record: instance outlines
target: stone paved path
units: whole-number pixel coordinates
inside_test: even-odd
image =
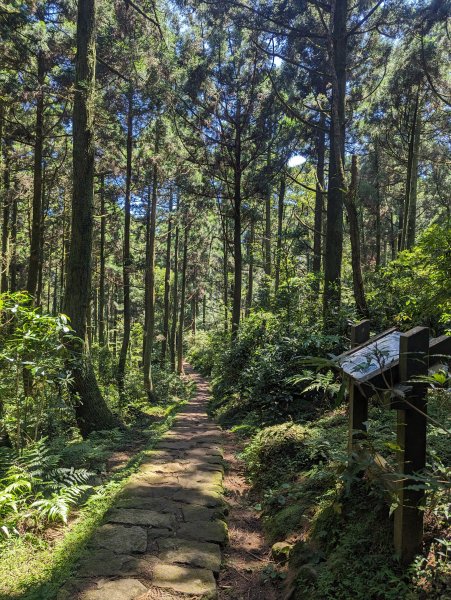
[[[221,564],[221,546],[226,542],[227,530],[223,520],[223,501],[222,496],[223,466],[220,430],[207,419],[208,386],[200,376],[188,370],[197,385],[196,395],[177,417],[174,425],[144,462],[139,471],[128,483],[114,508],[107,516],[105,524],[98,529],[91,542],[94,551],[79,564],[76,577],[60,590],[58,600],[187,600],[217,598],[216,580]]]

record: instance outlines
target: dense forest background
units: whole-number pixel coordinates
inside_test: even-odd
[[[15,563],[24,531],[38,540],[44,522],[68,519],[70,508],[83,500],[91,487],[111,485],[91,478],[102,474],[107,454],[125,443],[129,434],[150,436],[169,423],[174,406],[189,394],[189,385],[180,379],[187,351],[191,363],[213,378],[212,414],[247,440],[246,459],[273,542],[298,528],[307,509],[300,497],[323,510],[339,484],[329,467],[341,461],[337,448],[346,437],[342,381],[327,361],[347,347],[349,322],[369,317],[373,331],[427,325],[434,336],[449,332],[451,323],[450,10],[449,1],[243,0],[164,2],[149,0],[4,0],[0,2],[0,240],[0,515],[6,565]],[[359,559],[376,576],[354,588],[355,598],[440,598],[447,585],[445,508],[450,488],[427,483],[432,490],[425,560],[407,578],[377,535],[380,552],[366,548]],[[358,532],[343,533],[343,523],[331,525],[330,534],[346,542],[324,538],[330,525],[320,521],[311,535],[317,535],[318,573],[304,572],[301,587],[315,598],[347,598],[352,585],[345,577],[345,562],[355,550]],[[432,446],[428,477],[449,481],[449,376],[444,371],[431,382]],[[389,457],[393,423],[379,406],[374,414]],[[347,520],[345,501],[334,516]],[[375,564],[364,563],[376,551]]]

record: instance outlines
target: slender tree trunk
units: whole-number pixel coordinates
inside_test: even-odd
[[[233,296],[232,319],[232,340],[236,338],[240,324],[241,310],[242,282],[242,256],[241,233],[242,229],[241,224],[241,181],[242,177],[241,164],[241,124],[238,124],[236,135],[234,153],[235,157],[234,172],[234,201],[233,205],[234,225],[234,283]],[[240,106],[237,107],[237,117],[240,118],[241,112]]]
[[[8,279],[9,263],[10,229],[10,205],[11,201],[10,178],[10,149],[11,143],[8,138],[4,143],[3,148],[3,192],[2,215],[2,233],[1,256],[1,266],[0,289],[0,293],[7,292],[9,283]]]
[[[168,225],[166,244],[165,275],[164,300],[163,329],[163,336],[161,352],[161,364],[164,366],[166,359],[169,335],[170,298],[170,286],[171,264],[172,225],[172,217],[173,203],[172,190],[170,190],[169,204]]]
[[[324,174],[325,160],[325,133],[324,129],[325,121],[325,117],[322,113],[317,134],[317,149],[316,147],[317,156],[316,179],[317,177],[315,196],[314,223],[313,250],[313,257],[312,270],[316,278],[313,287],[316,293],[319,294],[320,284],[319,277],[321,272],[322,252],[322,241],[323,219],[325,184]]]
[[[246,316],[249,316],[252,306],[253,299],[254,277],[254,254],[255,232],[255,222],[253,217],[251,215],[250,230],[250,234],[248,244],[248,259],[249,265],[248,282],[246,300]],[[276,281],[277,283],[277,276]]]
[[[416,125],[414,134],[413,151],[412,164],[411,185],[409,207],[409,213],[407,225],[407,231],[406,248],[410,249],[415,245],[416,229],[417,197],[418,179],[418,172],[419,154],[421,134],[421,114],[419,108],[417,112]]]
[[[267,277],[271,277],[272,271],[271,242],[271,217],[272,205],[271,207],[272,191],[271,186],[269,181],[266,182],[265,203],[265,227],[264,250],[264,272]],[[269,178],[269,172],[271,164],[270,152],[269,149],[266,163],[268,172],[267,175]]]
[[[43,175],[44,112],[44,95],[43,90],[45,74],[45,57],[41,50],[38,54],[38,75],[37,79],[38,89],[38,95],[36,111],[34,157],[33,200],[30,251],[28,267],[27,288],[28,293],[33,297],[35,304],[37,300],[36,295],[38,285],[39,273],[39,265],[43,240],[41,236],[42,232],[41,221],[42,217]]]
[[[117,381],[120,400],[121,405],[125,400],[125,377],[127,357],[130,340],[131,330],[130,278],[131,263],[130,248],[131,199],[132,152],[133,146],[133,90],[130,86],[127,96],[128,109],[127,110],[127,155],[126,178],[126,185],[124,211],[124,231],[123,254],[123,303],[124,307],[123,322],[123,335],[121,348],[117,370]]]
[[[333,19],[333,40],[329,49],[329,56],[331,64],[332,88],[332,103],[330,137],[329,179],[328,185],[325,260],[324,268],[325,276],[323,304],[323,310],[326,329],[336,327],[336,315],[339,310],[341,301],[341,274],[343,239],[343,206],[345,189],[344,166],[345,124],[346,73],[347,59],[347,33],[346,29],[347,13],[347,0],[336,0],[334,4]]]
[[[44,255],[45,251],[45,246],[44,242],[45,238],[45,216],[48,210],[48,204],[49,192],[47,192],[45,185],[45,165],[43,165],[42,178],[42,192],[41,205],[40,228],[39,254],[38,269],[38,280],[35,298],[35,306],[41,306],[41,299],[43,287],[43,269],[45,257]]]
[[[157,163],[155,159],[153,167],[153,176],[152,199],[150,215],[149,232],[149,261],[147,267],[148,297],[147,295],[148,305],[147,327],[145,333],[145,347],[143,364],[144,374],[144,384],[145,390],[150,400],[154,400],[154,393],[151,368],[155,323],[155,245],[156,223],[157,194],[158,190],[158,176]],[[157,156],[159,144],[158,135],[159,137],[158,129],[159,125],[157,123],[157,128],[155,146],[155,153]]]
[[[418,86],[418,90],[415,99],[412,121],[409,136],[408,158],[406,180],[406,187],[404,203],[402,214],[402,220],[401,237],[400,250],[403,250],[407,248],[407,233],[409,224],[409,220],[411,212],[411,203],[412,183],[413,179],[417,177],[417,173],[414,173],[415,153],[416,134],[418,128],[418,142],[419,144],[419,129],[417,125],[419,109],[419,104],[420,86]],[[419,165],[417,161],[416,166]]]
[[[116,426],[117,422],[104,401],[97,383],[86,345],[86,323],[91,287],[91,268],[93,221],[93,195],[94,157],[95,153],[93,123],[95,74],[95,36],[96,32],[95,19],[96,6],[94,0],[79,0],[77,19],[77,50],[75,88],[73,114],[73,177],[72,222],[70,252],[67,263],[67,278],[64,302],[64,311],[69,317],[76,336],[68,344],[74,360],[70,364],[72,369],[73,381],[72,389],[76,397],[75,410],[77,422],[84,437],[96,429],[106,429]]]
[[[100,263],[99,268],[99,285],[98,308],[98,334],[100,347],[105,347],[105,249],[106,227],[105,200],[105,176],[103,172],[100,176],[100,240],[99,259]]]
[[[347,195],[345,201],[349,222],[351,249],[351,257],[352,267],[354,296],[357,310],[362,317],[368,317],[368,309],[365,296],[364,285],[361,266],[360,235],[356,202],[358,184],[357,180],[358,174],[357,156],[352,155],[351,180],[351,184]]]
[[[197,302],[196,298],[192,298],[191,305],[191,328],[193,336],[195,336],[197,331]]]
[[[14,188],[11,192],[10,203],[11,201],[11,251],[10,249],[11,259],[9,269],[10,291],[15,293],[17,290],[17,225],[18,205],[17,194]]]
[[[207,298],[205,292],[204,295],[202,299],[202,321],[203,329],[207,328],[206,327],[206,318]]]
[[[275,282],[275,291],[277,292],[279,288],[280,282],[280,274],[282,251],[283,222],[284,214],[284,208],[286,185],[285,177],[283,174],[280,181],[279,195],[278,198],[278,211],[277,234],[276,259]]]
[[[228,289],[229,284],[228,279],[228,271],[229,269],[228,264],[229,260],[228,255],[228,223],[227,218],[228,217],[224,216],[223,241],[223,293],[224,315],[224,331],[228,332],[229,318],[228,302],[229,304]]]
[[[189,228],[185,219],[184,229],[183,250],[183,255],[181,279],[180,315],[179,320],[179,327],[177,343],[177,373],[179,374],[183,373],[183,338],[184,330],[185,308],[186,286],[187,259],[188,247],[188,242]]]
[[[152,194],[152,185],[149,183],[147,197],[148,199],[146,209],[146,228],[145,259],[144,282],[144,320],[142,344],[142,360],[143,366],[145,361],[146,341],[147,339],[146,334],[148,326],[148,322],[149,312],[148,308],[149,304],[149,278],[150,272],[148,266],[150,262],[150,222],[151,216]]]
[[[381,209],[380,184],[380,175],[379,171],[380,167],[379,150],[379,145],[376,137],[375,144],[375,181],[376,203],[376,233],[375,231],[376,239],[375,241],[376,245],[376,268],[379,268],[381,264]]]
[[[179,216],[180,200],[178,192],[176,206],[177,214],[177,220],[175,229],[174,252],[174,278],[172,300],[172,317],[171,328],[170,347],[171,369],[174,373],[176,369],[176,355],[177,337],[176,330],[177,332],[178,310],[178,261],[179,239],[179,224],[178,220]]]

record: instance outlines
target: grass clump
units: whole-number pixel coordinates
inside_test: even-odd
[[[243,453],[248,469],[248,474],[256,488],[263,488],[288,481],[303,467],[309,462],[310,449],[306,442],[310,436],[308,431],[305,427],[290,422],[265,428],[255,435]]]

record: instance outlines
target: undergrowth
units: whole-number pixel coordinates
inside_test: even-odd
[[[257,311],[244,321],[236,341],[231,345],[221,332],[204,333],[192,342],[189,359],[212,379],[213,396],[210,406],[211,415],[245,440],[244,457],[255,509],[261,515],[268,540],[283,549],[280,569],[286,578],[291,600],[416,600],[445,598],[451,586],[449,519],[450,491],[450,446],[449,441],[451,397],[448,389],[435,378],[429,395],[428,456],[427,472],[416,483],[426,489],[424,550],[407,569],[401,566],[393,547],[393,519],[390,514],[397,504],[388,492],[372,457],[378,454],[385,458],[389,470],[396,471],[396,413],[375,400],[371,404],[364,452],[348,456],[348,420],[342,382],[330,368],[327,360],[346,346],[341,336],[324,336],[309,320],[285,320],[283,313]],[[320,357],[315,368],[312,362],[304,359],[313,356]]]

